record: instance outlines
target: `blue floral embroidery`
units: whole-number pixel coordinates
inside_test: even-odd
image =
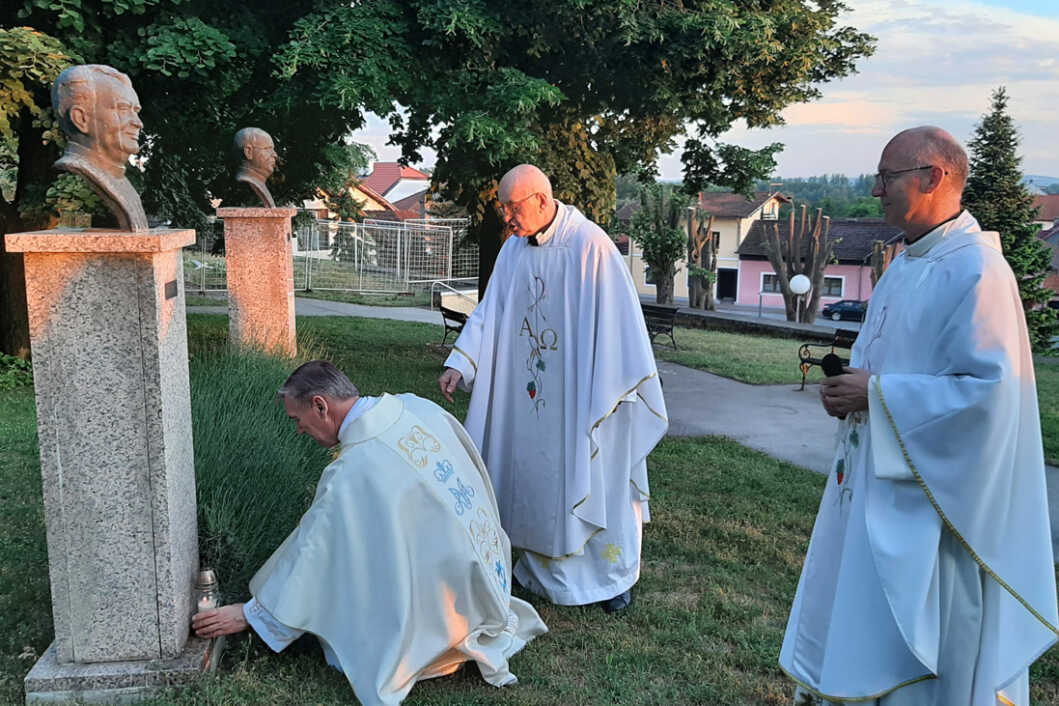
[[[434,471],[434,474],[437,480],[441,482],[447,482],[453,473],[454,470],[451,462],[446,459],[438,462]]]
[[[450,493],[456,498],[455,510],[457,515],[461,517],[465,510],[471,509],[472,505],[470,498],[474,497],[475,493],[473,487],[465,486],[462,482],[457,476],[457,488],[449,488]]]
[[[500,561],[497,561],[495,564],[496,572],[498,576],[501,586],[505,589],[507,588],[506,577],[506,573],[504,567]]]

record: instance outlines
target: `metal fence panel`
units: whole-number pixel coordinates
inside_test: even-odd
[[[296,290],[322,289],[378,293],[429,290],[434,282],[476,281],[478,270],[478,244],[467,242],[467,219],[388,221],[368,219],[361,223],[319,220],[297,231],[294,252],[294,286]],[[217,220],[212,231],[200,235],[195,245],[185,248],[183,255],[185,288],[189,293],[226,290],[226,273],[223,244],[223,221]]]

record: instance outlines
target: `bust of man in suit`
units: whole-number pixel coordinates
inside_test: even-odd
[[[266,184],[267,179],[274,173],[276,158],[273,140],[266,131],[254,127],[240,129],[235,135],[233,149],[241,163],[235,177],[238,182],[246,184],[260,200],[265,208],[275,208],[275,203]]]
[[[130,156],[139,152],[138,138],[143,125],[139,118],[140,103],[128,76],[111,67],[103,65],[77,65],[65,69],[53,83],[51,93],[52,103],[67,143],[64,155],[54,164],[54,168],[83,176],[117,219],[121,230],[146,232],[148,225],[139,194],[124,175]]]

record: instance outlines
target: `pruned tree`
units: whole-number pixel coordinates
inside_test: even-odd
[[[877,240],[872,243],[871,262],[871,281],[874,288],[897,253],[898,243],[888,243],[881,240]]]
[[[768,258],[774,269],[784,300],[787,320],[810,324],[815,320],[820,298],[825,270],[834,257],[834,245],[839,241],[829,236],[830,217],[822,215],[822,209],[816,209],[816,216],[811,222],[807,215],[807,210],[804,204],[800,208],[797,231],[795,209],[790,210],[786,234],[782,234],[779,223],[766,225],[764,244]],[[809,278],[811,286],[807,305],[798,309],[797,296],[791,291],[790,280],[799,273]]]
[[[642,249],[644,261],[650,269],[656,288],[656,303],[672,305],[674,301],[673,291],[678,261],[684,257],[686,252],[687,236],[683,226],[684,214],[688,198],[680,193],[672,193],[667,197],[662,185],[655,183],[641,191],[641,208],[633,217],[630,229],[630,236]]]
[[[719,244],[719,237],[713,230],[714,217],[700,208],[692,208],[687,224],[688,232],[688,243],[689,307],[711,311],[716,309],[714,284],[717,278],[717,259]]]

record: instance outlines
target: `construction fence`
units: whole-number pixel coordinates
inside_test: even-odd
[[[318,220],[297,230],[294,251],[294,287],[296,291],[331,290],[370,293],[407,293],[430,290],[438,285],[476,287],[478,271],[478,245],[467,241],[468,219],[413,219],[405,221],[368,220],[359,223]],[[202,293],[227,290],[223,239],[223,223],[219,219],[211,232],[200,233],[197,243],[184,249],[183,264],[186,291]]]

